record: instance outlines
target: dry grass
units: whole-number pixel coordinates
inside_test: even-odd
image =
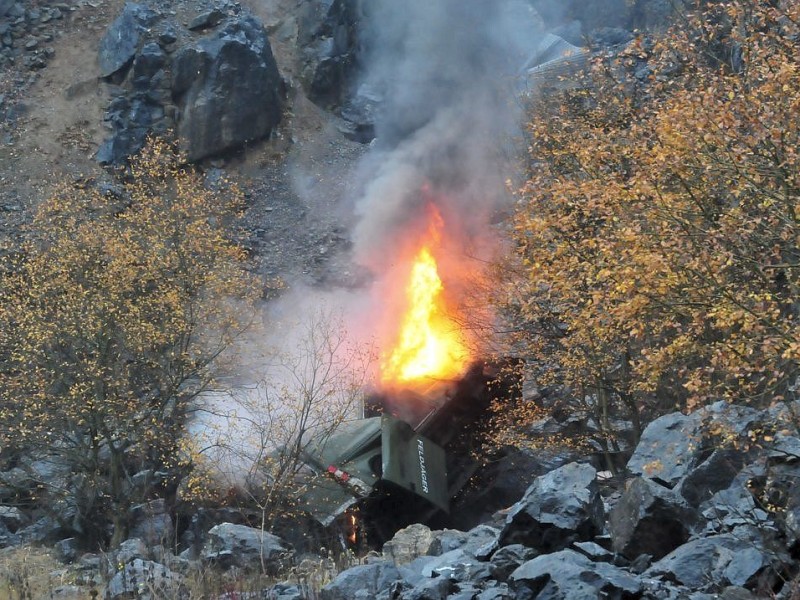
[[[308,600],[319,599],[321,588],[332,581],[340,570],[359,563],[359,559],[350,553],[339,557],[319,558],[309,557],[273,576],[237,569],[222,571],[200,563],[172,565],[174,572],[182,576],[178,585],[160,588],[143,581],[137,588],[141,598],[152,600],[207,600],[261,598],[264,590],[280,582],[297,586]],[[0,600],[88,600],[92,598],[103,598],[104,586],[117,573],[83,569],[77,565],[65,566],[56,559],[51,550],[34,547],[0,549]]]
[[[75,586],[77,580],[75,573],[66,568],[46,549],[31,547],[0,549],[0,600],[37,600],[57,597],[61,600],[90,598],[90,587]]]

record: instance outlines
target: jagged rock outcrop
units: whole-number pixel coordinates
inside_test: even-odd
[[[119,85],[111,88],[113,96],[105,115],[112,133],[97,152],[96,159],[102,164],[118,164],[141,148],[149,133],[163,135],[176,130],[182,148],[191,162],[228,152],[270,135],[281,119],[285,89],[264,27],[255,17],[243,11],[238,4],[228,3],[223,8],[200,14],[187,28],[175,22],[169,16],[141,4],[126,4],[122,13],[108,29],[101,43],[98,58],[100,74],[108,81]]]
[[[499,545],[520,543],[544,552],[550,552],[568,547],[574,541],[589,540],[602,531],[604,522],[603,507],[596,478],[596,470],[588,464],[570,463],[536,479],[524,496],[510,511],[499,537]]]
[[[356,77],[359,64],[359,25],[362,18],[361,3],[357,0],[307,0],[303,4],[299,15],[297,43],[303,60],[301,79],[310,99],[326,108],[341,107],[354,90],[351,89]]]
[[[608,521],[614,549],[631,560],[644,553],[656,558],[662,557],[688,540],[693,527],[698,520],[698,514],[677,494],[650,480],[637,478],[629,482],[624,493],[609,515]]]
[[[638,597],[642,589],[642,584],[638,578],[608,563],[595,563],[579,553],[572,550],[564,550],[537,557],[521,565],[509,576],[510,584],[518,599],[523,600],[534,598],[557,600],[584,598],[609,598],[618,599]]]
[[[247,569],[276,568],[281,560],[286,560],[291,556],[292,552],[281,539],[274,535],[256,528],[228,523],[223,523],[212,528],[208,533],[208,539],[201,553],[203,560],[219,565],[225,568],[234,566]]]
[[[267,136],[280,121],[283,86],[264,27],[253,16],[244,16],[224,22],[216,33],[178,52],[174,59],[172,93],[179,107],[178,132],[182,147],[192,161],[220,154]]]

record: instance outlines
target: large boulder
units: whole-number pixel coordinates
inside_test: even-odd
[[[259,569],[263,568],[272,569],[278,567],[281,561],[289,556],[292,552],[281,539],[274,535],[256,528],[228,523],[223,523],[212,528],[208,533],[208,539],[203,548],[201,555],[204,560],[226,567],[234,566],[249,569]]]
[[[149,134],[165,135],[176,130],[189,160],[197,160],[234,150],[249,142],[267,137],[281,119],[284,84],[279,74],[265,29],[259,21],[235,3],[229,3],[224,10],[214,10],[202,16],[202,26],[194,26],[194,33],[168,17],[137,4],[128,4],[105,34],[98,56],[101,76],[116,84],[110,88],[112,99],[104,117],[112,133],[96,153],[96,160],[102,164],[119,164],[141,149]]]
[[[98,54],[98,60],[101,77],[110,77],[131,64],[139,47],[142,36],[149,26],[158,19],[158,15],[151,9],[143,5],[134,3],[127,3],[122,12],[114,21],[101,39]]]
[[[694,539],[679,547],[651,566],[643,575],[649,578],[660,578],[666,581],[676,582],[696,591],[713,591],[728,585],[744,586],[747,582],[752,582],[759,572],[770,564],[769,554],[760,545],[760,541],[754,536],[749,538],[744,535],[724,534],[704,538]]]
[[[596,471],[591,465],[571,463],[537,478],[520,501],[511,508],[499,537],[500,546],[518,543],[535,548],[543,552],[550,552],[568,547],[572,542],[590,540],[604,528],[604,510],[596,479]]]
[[[650,480],[637,478],[629,482],[624,493],[609,515],[609,526],[614,550],[631,559],[643,554],[648,554],[656,558],[662,557],[688,540],[693,526],[698,521],[698,514],[679,495]]]
[[[714,450],[732,441],[746,442],[752,429],[761,427],[765,418],[769,418],[767,414],[746,406],[732,405],[722,400],[689,414],[671,413],[658,418],[646,427],[636,448],[627,465],[628,470],[633,474],[655,480],[672,489],[714,454]],[[709,468],[716,477],[715,471],[725,457],[718,454]],[[724,480],[729,477],[731,471],[719,474],[721,480],[712,484],[718,488],[725,485]],[[706,477],[701,471],[697,477]]]
[[[670,413],[654,420],[646,427],[634,452],[627,464],[627,468],[632,474],[653,479],[672,488],[698,464],[702,453],[701,446],[700,420],[697,413],[686,415],[679,413]]]
[[[182,146],[190,160],[194,161],[222,153],[267,136],[280,121],[284,85],[277,68],[265,30],[254,17],[248,15],[226,21],[217,32],[178,52],[173,65],[173,94],[180,108],[178,131]]]
[[[521,565],[511,574],[509,582],[518,599],[523,600],[534,598],[545,600],[570,600],[582,598],[598,598],[623,599],[639,597],[643,585],[638,579],[625,571],[607,563],[594,563],[581,554],[572,550],[563,550],[558,552],[537,557]]]
[[[432,531],[426,525],[420,524],[412,524],[396,533],[391,540],[385,543],[382,549],[382,552],[385,559],[390,561],[396,565],[400,565],[408,563],[421,556],[427,555],[429,551],[434,538]]]
[[[391,587],[403,578],[395,566],[385,561],[356,566],[341,572],[334,581],[321,589],[320,596],[321,600],[370,600],[375,598],[382,592],[388,591]]]
[[[310,99],[326,108],[341,106],[350,93],[353,82],[357,73],[359,54],[359,23],[361,19],[359,0],[306,0],[301,7],[299,20],[297,41],[303,61],[301,79]]]

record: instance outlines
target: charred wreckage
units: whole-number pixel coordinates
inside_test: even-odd
[[[298,501],[298,507],[326,527],[341,532],[350,545],[381,544],[401,528],[413,523],[425,523],[435,527],[458,526],[457,512],[463,519],[465,506],[470,504],[470,482],[479,475],[483,464],[481,449],[491,405],[496,401],[511,400],[517,397],[521,388],[517,365],[512,361],[489,363],[476,361],[460,379],[432,393],[405,391],[373,394],[365,400],[365,418],[344,423],[335,433],[318,444],[312,444],[302,453],[309,482]]]

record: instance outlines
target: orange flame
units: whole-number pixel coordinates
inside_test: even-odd
[[[434,253],[440,242],[440,232],[443,222],[438,212],[432,209],[432,224],[428,233],[429,241],[418,250],[412,263],[408,282],[405,289],[406,309],[394,347],[382,364],[382,378],[383,384],[424,382],[431,379],[450,379],[461,375],[469,358],[469,351],[457,324],[451,316],[444,295],[444,286],[440,277],[437,263]]]

